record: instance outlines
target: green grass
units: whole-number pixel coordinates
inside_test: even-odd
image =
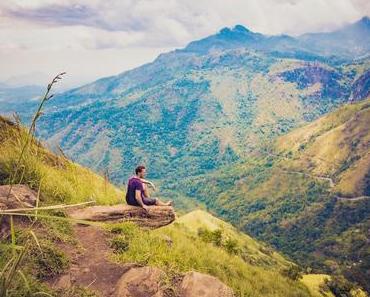
[[[32,126],[28,131],[20,125],[0,116],[0,184],[26,184],[36,191],[40,191],[41,196],[38,207],[56,204],[71,204],[93,200],[100,204],[115,204],[123,199],[123,192],[111,184],[108,180],[77,164],[70,161],[62,155],[58,156],[49,152],[33,136],[33,130]],[[50,296],[55,293],[42,281],[61,274],[68,266],[68,259],[57,246],[56,242],[74,242],[71,225],[63,210],[39,210],[37,216],[31,216],[24,221],[30,224],[19,223],[21,220],[16,216],[10,217],[11,233],[10,238],[0,238],[0,297],[25,296],[34,296],[38,295]],[[84,289],[76,288],[67,292],[58,291],[57,296],[94,296]],[[8,219],[4,214],[0,220]],[[63,218],[56,221],[56,217]]]
[[[366,242],[366,231],[369,227],[369,213],[370,199],[365,199],[356,201],[336,200],[335,195],[354,197],[369,194],[369,164],[368,143],[370,135],[368,120],[370,113],[370,98],[353,104],[348,104],[308,125],[295,130],[279,138],[276,142],[266,146],[264,151],[237,164],[206,174],[185,178],[175,182],[169,181],[166,185],[168,191],[182,192],[186,195],[205,204],[210,210],[247,233],[271,245],[288,255],[302,266],[313,268],[315,273],[333,273],[344,274],[349,279],[370,290],[368,286],[369,252]],[[331,177],[335,183],[333,188],[328,181],[321,177]]]
[[[175,223],[169,226],[152,231],[147,231],[141,230],[134,225],[129,223],[125,223],[119,225],[111,226],[115,233],[120,233],[119,238],[124,238],[124,251],[119,252],[113,257],[120,262],[133,262],[162,268],[169,275],[174,275],[194,270],[215,276],[228,285],[240,296],[310,296],[306,288],[302,283],[294,281],[284,277],[277,271],[250,264],[243,260],[240,256],[233,253],[229,253],[226,249],[204,241],[199,237],[191,232],[181,223]]]
[[[334,295],[330,292],[324,292],[321,288],[325,281],[325,279],[329,279],[330,277],[329,275],[321,274],[307,274],[302,277],[301,282],[305,284],[308,288],[310,292],[310,294],[314,297],[334,297]]]
[[[223,236],[223,241],[227,243],[235,242],[236,248],[243,257],[250,262],[256,265],[268,267],[275,270],[287,267],[293,263],[283,257],[278,253],[276,251],[246,234],[241,232],[230,224],[218,218],[203,210],[195,210],[178,218],[176,222],[182,226],[185,230],[194,235],[198,234],[201,229],[205,229],[213,232],[217,230],[221,231]]]
[[[66,203],[76,203],[85,201],[94,200],[99,204],[114,204],[123,201],[124,197],[123,192],[103,178],[90,170],[68,160],[62,156],[57,156],[51,153],[33,139],[26,149],[21,159],[17,176],[14,177],[16,183],[20,182],[28,184],[31,188],[37,191],[39,187],[44,198],[39,205],[57,203],[61,202]],[[11,176],[16,166],[24,142],[27,141],[27,132],[21,127],[12,125],[5,119],[0,116],[0,128],[1,132],[0,141],[0,183],[8,183]]]

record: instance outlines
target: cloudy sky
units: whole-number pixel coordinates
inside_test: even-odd
[[[217,32],[222,28],[241,24],[254,31],[270,34],[278,34],[283,33],[297,35],[307,32],[327,31],[355,21],[366,15],[370,17],[370,0],[135,0],[0,0],[0,82],[15,84],[43,83],[56,72],[67,71],[67,76],[62,87],[75,86],[101,77],[115,74],[151,61],[160,53],[184,46],[189,42]]]

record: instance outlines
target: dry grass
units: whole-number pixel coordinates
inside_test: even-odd
[[[324,292],[320,289],[320,285],[324,284],[325,279],[330,277],[329,275],[321,274],[307,274],[302,277],[301,282],[304,283],[309,290],[312,297],[334,297],[334,295],[330,292]]]
[[[284,154],[290,153],[292,158],[288,161],[284,161],[284,168],[288,167],[292,170],[303,171],[318,176],[325,176],[333,178],[335,182],[334,190],[344,196],[351,196],[362,195],[366,186],[364,182],[366,176],[370,168],[370,162],[368,149],[370,141],[370,128],[369,124],[370,112],[370,98],[361,102],[354,104],[349,104],[339,108],[336,112],[329,114],[310,124],[295,130],[287,135],[278,138],[276,144],[277,153]]]
[[[135,229],[135,227],[130,225],[122,226],[122,234],[124,234],[129,248],[124,252],[120,253],[115,256],[116,260],[123,262],[134,262],[162,268],[169,275],[174,275],[194,270],[215,276],[228,285],[233,289],[237,296],[274,297],[282,296],[286,297],[310,296],[306,287],[298,281],[294,281],[284,277],[278,272],[273,270],[250,264],[237,255],[231,254],[224,249],[213,244],[205,242],[191,232],[181,224],[175,224],[152,231],[144,231]]]
[[[49,152],[37,142],[31,141],[28,148],[23,153],[23,155],[19,162],[19,169],[16,175],[14,175],[14,168],[16,167],[22,147],[22,143],[27,139],[27,132],[21,127],[10,124],[8,119],[0,118],[1,127],[0,152],[0,175],[9,178],[2,181],[7,183],[11,177],[17,183],[25,183],[37,191],[40,185],[42,195],[45,199],[45,203],[51,204],[55,202],[72,203],[94,200],[101,204],[112,204],[117,203],[119,199],[123,199],[123,192],[118,189],[108,182],[102,177],[83,167],[66,159],[62,156],[57,156]]]
[[[59,81],[64,73],[57,75],[47,87],[45,94],[41,100],[30,126],[27,130],[21,126],[17,115],[14,122],[0,116],[0,183],[10,184],[9,195],[14,184],[26,184],[38,192],[36,206],[30,213],[23,213],[23,208],[3,211],[0,218],[2,223],[3,216],[9,216],[10,228],[10,241],[6,238],[1,238],[0,251],[0,297],[25,296],[34,296],[38,295],[51,296],[48,289],[42,290],[42,285],[31,274],[36,271],[38,276],[43,268],[48,277],[52,268],[59,272],[63,270],[66,262],[62,254],[57,253],[53,245],[42,246],[34,231],[47,223],[48,231],[44,232],[43,236],[52,238],[60,235],[65,238],[70,220],[62,215],[44,214],[38,213],[47,211],[66,208],[65,203],[70,203],[94,200],[100,203],[116,203],[119,196],[123,196],[122,192],[109,183],[109,181],[70,161],[64,155],[56,156],[48,151],[34,138],[37,120],[42,116],[43,105],[54,96],[50,93],[53,85]],[[14,216],[24,216],[28,217],[30,224],[27,228],[17,227],[14,221]],[[63,205],[46,207],[42,205],[52,205],[62,201]],[[32,268],[32,260],[40,266],[36,269]],[[51,258],[46,258],[46,253],[50,253]],[[55,223],[56,218],[59,223]],[[55,264],[55,268],[50,266]]]

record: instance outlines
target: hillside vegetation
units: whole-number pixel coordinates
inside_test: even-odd
[[[312,175],[331,178],[333,185],[332,191],[343,197],[370,196],[370,179],[369,175],[370,153],[369,149],[370,139],[369,127],[370,111],[370,99],[358,104],[348,105],[306,126],[296,130],[283,137],[278,138],[276,145],[277,153],[282,154],[289,155],[291,160],[284,164],[287,171],[303,171]]]
[[[183,191],[187,195],[205,203],[208,208],[230,221],[246,232],[268,242],[300,263],[318,270],[333,273],[343,273],[349,278],[360,283],[364,286],[368,286],[370,256],[368,247],[367,232],[369,225],[370,202],[369,193],[369,129],[370,99],[358,103],[346,105],[308,125],[300,128],[280,138],[271,146],[266,146],[264,155],[246,159],[240,163],[206,175],[185,179],[180,182],[166,185],[167,190]]]
[[[288,271],[292,264],[269,248],[240,233],[236,233],[230,225],[221,221],[202,211],[195,211],[181,217],[174,224],[151,232],[139,231],[133,226],[125,224],[113,227],[115,231],[119,229],[125,235],[121,239],[125,244],[124,252],[119,252],[115,257],[118,261],[133,262],[160,267],[166,271],[169,278],[174,277],[179,273],[194,270],[213,275],[232,287],[237,296],[310,296],[307,287],[298,281],[282,276],[283,271]],[[189,228],[187,224],[189,217],[198,217],[199,226],[207,226],[217,220],[221,229],[198,229],[194,230],[194,225]]]
[[[16,183],[23,183],[27,184],[36,191],[40,190],[45,199],[44,203],[48,204],[57,202],[72,203],[82,202],[93,200],[100,204],[109,204],[116,203],[123,200],[123,192],[121,191],[104,178],[85,168],[65,158],[62,154],[58,156],[51,153],[35,139],[30,139],[25,129],[21,126],[5,118],[0,116],[0,184],[5,184],[10,183],[11,179]],[[21,152],[26,142],[30,144],[25,149],[21,159]],[[16,166],[20,169],[15,170]]]
[[[231,49],[202,55],[185,52],[174,52],[163,55],[153,62],[118,76],[107,78],[57,96],[40,122],[39,136],[53,147],[60,145],[66,154],[86,166],[101,172],[107,171],[116,184],[124,182],[138,163],[147,164],[150,178],[160,178],[203,174],[235,162],[259,150],[261,143],[281,135],[330,111],[347,101],[353,91],[354,83],[362,76],[368,77],[369,60],[361,61],[347,65],[330,65],[325,63],[291,59],[281,59],[245,49]],[[358,100],[364,97],[361,91]]]
[[[170,178],[175,174],[182,177],[203,174],[233,163],[258,151],[261,144],[313,120],[347,102],[361,100],[369,96],[370,66],[369,57],[363,54],[368,51],[369,19],[365,18],[338,31],[322,34],[309,34],[298,39],[287,36],[265,36],[238,25],[233,28],[224,28],[215,34],[190,43],[187,47],[162,54],[152,62],[114,76],[106,77],[55,96],[46,108],[47,112],[39,121],[38,136],[47,141],[54,150],[59,144],[66,154],[78,162],[98,172],[108,172],[112,180],[119,185],[124,182],[138,163],[145,163],[149,168],[149,178]],[[0,102],[0,109],[10,113],[16,110],[27,122],[37,101],[9,100]],[[357,53],[343,45],[343,40],[356,45]],[[349,52],[359,59],[350,59]]]
[[[289,278],[284,272],[296,266],[270,248],[237,231],[229,225],[203,211],[196,211],[181,218],[174,224],[154,231],[142,230],[131,223],[101,225],[115,234],[111,244],[117,252],[111,256],[121,263],[132,262],[160,267],[165,270],[169,279],[181,273],[192,270],[208,273],[217,277],[233,288],[239,296],[311,296],[304,283]],[[50,294],[58,296],[94,296],[87,288],[53,291],[45,281],[61,274],[71,265],[70,260],[62,248],[65,243],[77,245],[78,239],[74,237],[73,226],[62,209],[58,211],[38,211],[39,218],[34,220],[30,228],[25,223],[17,224],[13,227],[11,236],[1,239],[0,250],[0,268],[7,272],[10,261],[24,249],[26,255],[19,264],[19,273],[6,284],[7,291],[6,296],[29,296],[33,294]],[[39,206],[43,206],[58,203],[75,203],[90,200],[93,196],[99,204],[115,203],[122,193],[107,181],[92,172],[60,156],[56,156],[43,147],[35,139],[31,138],[31,143],[23,154],[21,170],[15,180],[29,185],[36,190],[40,189],[42,199]],[[26,133],[22,127],[4,118],[0,118],[1,139],[0,144],[1,183],[7,183],[18,159]],[[197,224],[192,220],[197,217]]]

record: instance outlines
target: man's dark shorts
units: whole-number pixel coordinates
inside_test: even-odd
[[[144,204],[149,206],[154,205],[156,204],[157,200],[157,198],[146,197],[142,197],[143,202]]]
[[[142,200],[145,205],[150,206],[155,205],[157,200],[157,198],[143,197],[142,196]],[[126,202],[130,205],[136,206],[140,206],[136,199],[135,200],[131,199],[133,200],[129,200]]]

